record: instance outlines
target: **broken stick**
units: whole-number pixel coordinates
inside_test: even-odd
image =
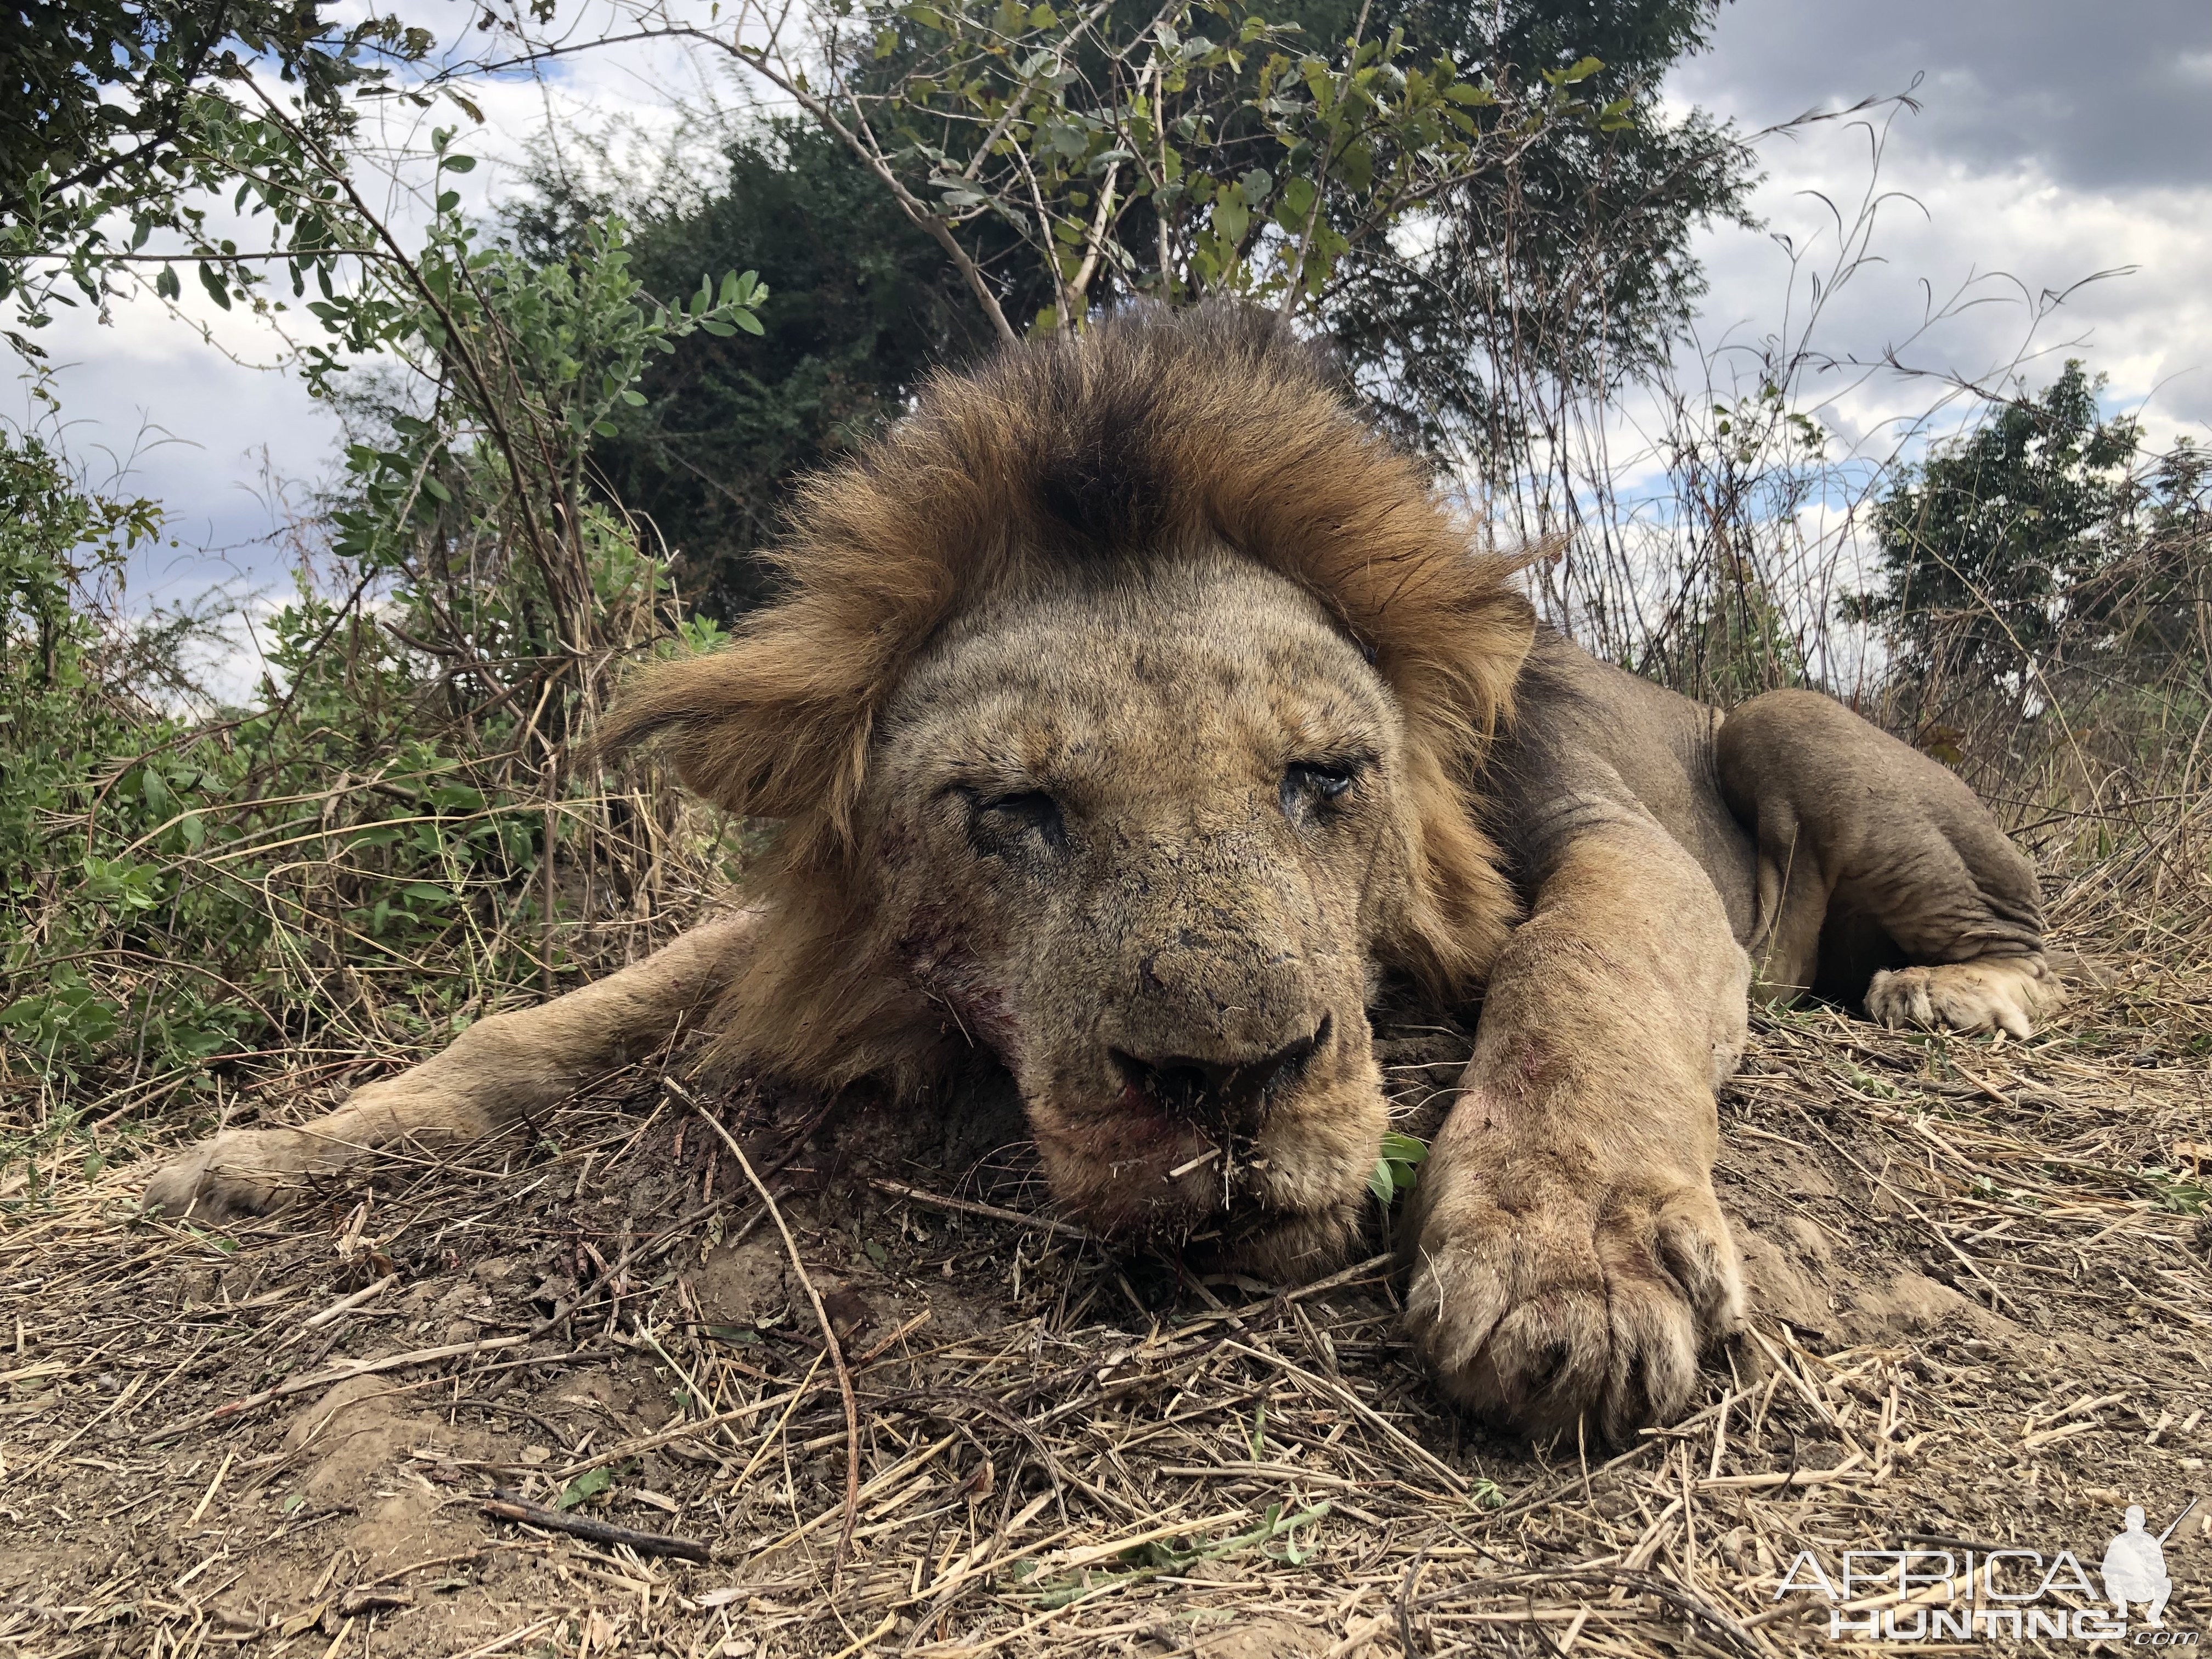
[[[702,1564],[709,1562],[709,1546],[699,1540],[628,1528],[564,1512],[526,1501],[511,1491],[495,1488],[492,1498],[483,1502],[483,1512],[496,1517],[563,1533],[598,1543],[626,1546],[641,1554],[672,1556]]]

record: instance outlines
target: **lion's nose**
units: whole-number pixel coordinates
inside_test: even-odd
[[[1172,1113],[1204,1125],[1233,1130],[1250,1130],[1264,1115],[1269,1096],[1294,1079],[1329,1036],[1330,1020],[1327,1016],[1311,1034],[1265,1054],[1226,1060],[1178,1055],[1140,1056],[1116,1048],[1109,1051],[1125,1083],[1143,1091]]]

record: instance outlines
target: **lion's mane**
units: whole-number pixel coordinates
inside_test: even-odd
[[[986,601],[1042,585],[1074,563],[1139,562],[1222,544],[1310,592],[1369,653],[1397,702],[1405,727],[1407,778],[1423,829],[1410,910],[1385,945],[1388,961],[1446,1004],[1479,988],[1516,915],[1471,792],[1533,639],[1534,613],[1514,579],[1520,561],[1482,550],[1424,470],[1359,416],[1330,359],[1269,313],[1218,303],[1188,312],[1131,306],[1077,334],[1004,349],[974,369],[936,374],[909,414],[844,464],[802,484],[787,539],[770,553],[781,597],[744,622],[726,647],[645,670],[621,698],[603,738],[616,746],[656,738],[690,789],[735,815],[781,820],[779,839],[752,881],[770,921],[752,968],[720,1010],[722,1047],[749,1063],[833,1086],[876,1073],[910,1087],[926,1083],[950,1055],[940,1014],[898,982],[892,940],[873,934],[860,871],[872,849],[858,810],[878,719],[910,664],[949,620]]]

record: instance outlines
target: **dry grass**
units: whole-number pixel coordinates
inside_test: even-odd
[[[2142,930],[2077,893],[2062,906],[2094,980],[2051,1031],[2024,1045],[1884,1032],[1828,1011],[1759,1016],[1744,1073],[1725,1094],[1722,1193],[1740,1225],[1760,1310],[1753,1333],[1711,1367],[1698,1408],[1623,1453],[1569,1443],[1533,1449],[1486,1439],[1442,1408],[1400,1344],[1387,1258],[1293,1292],[1112,1261],[1069,1230],[1028,1220],[1036,1181],[1003,1118],[924,1126],[741,1087],[710,1105],[767,1181],[850,1359],[859,1407],[860,1492],[843,1561],[846,1419],[809,1302],[750,1184],[657,1064],[635,1069],[459,1165],[387,1158],[370,1178],[227,1236],[136,1217],[137,1166],[55,1177],[0,1237],[1,1653],[19,1659],[113,1654],[1783,1654],[1831,1651],[1825,1620],[1774,1589],[1791,1556],[1936,1538],[2073,1551],[2092,1567],[2129,1501],[2161,1526],[2208,1485],[2212,1346],[2205,948],[2130,956],[2105,943]],[[597,1486],[576,1514],[710,1545],[701,1565],[493,1519],[481,1507],[495,1486],[543,1504]],[[2174,1628],[2201,1631],[2212,1610],[2212,1516],[2203,1505],[2167,1545]],[[244,1091],[233,1115],[297,1118],[354,1081],[309,1055]],[[1410,1104],[1451,1073],[1452,1036],[1400,1033],[1389,1053]]]

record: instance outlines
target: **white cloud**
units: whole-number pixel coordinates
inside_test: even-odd
[[[2109,376],[2113,404],[2142,411],[2155,439],[2212,429],[2212,197],[2201,165],[2212,116],[2186,65],[2212,57],[2212,8],[2154,0],[2127,7],[2085,9],[2069,0],[1870,0],[1849,7],[1771,0],[1722,10],[1712,50],[1679,66],[1668,91],[1753,127],[1818,105],[1835,108],[1918,82],[1919,110],[1882,110],[1766,140],[1754,209],[1818,269],[1832,260],[1838,239],[1833,204],[1848,223],[1872,185],[1887,193],[1869,249],[1881,263],[1859,268],[1826,304],[1817,337],[1835,356],[1874,363],[1893,345],[1911,368],[1982,381],[2020,357],[2030,384],[2043,385],[2070,355]],[[1789,255],[1767,235],[1725,227],[1702,239],[1711,288],[1701,325],[1709,340],[1730,327],[1771,330],[1784,313]],[[1878,373],[1839,402],[1833,415],[1856,434],[1929,402],[1928,387]]]
[[[283,571],[284,561],[268,546],[286,520],[281,492],[323,476],[336,445],[337,424],[277,360],[279,343],[264,325],[240,313],[221,313],[189,281],[180,312],[208,327],[212,344],[150,299],[115,305],[105,323],[86,310],[64,311],[40,339],[51,356],[63,443],[92,483],[119,495],[151,496],[168,511],[169,542],[142,551],[134,566],[131,595],[137,604],[179,599],[225,580],[259,586]],[[27,422],[34,413],[26,398],[17,416]]]
[[[2119,194],[2064,190],[2036,167],[1990,175],[1912,151],[1903,131],[1886,155],[1879,185],[1899,194],[1881,204],[1868,249],[1878,261],[1852,270],[1827,301],[1812,338],[1830,354],[1857,364],[1875,364],[1893,348],[1907,368],[1986,383],[2015,362],[2031,385],[2047,382],[2069,355],[2108,375],[2116,404],[2142,410],[2160,436],[2212,425],[2212,191],[2151,188]],[[1760,332],[1779,326],[1790,299],[1790,239],[1807,270],[1831,274],[1838,236],[1826,199],[1850,216],[1869,185],[1864,145],[1832,130],[1809,138],[1775,167],[1754,199],[1767,234],[1724,228],[1707,234],[1701,249],[1711,282],[1700,331],[1710,340],[1733,328]],[[1828,379],[1863,382],[1838,410],[1862,426],[1925,405],[1930,392],[1892,373],[1864,378],[1846,367]],[[1795,297],[1801,308],[1810,296],[1802,278]]]

